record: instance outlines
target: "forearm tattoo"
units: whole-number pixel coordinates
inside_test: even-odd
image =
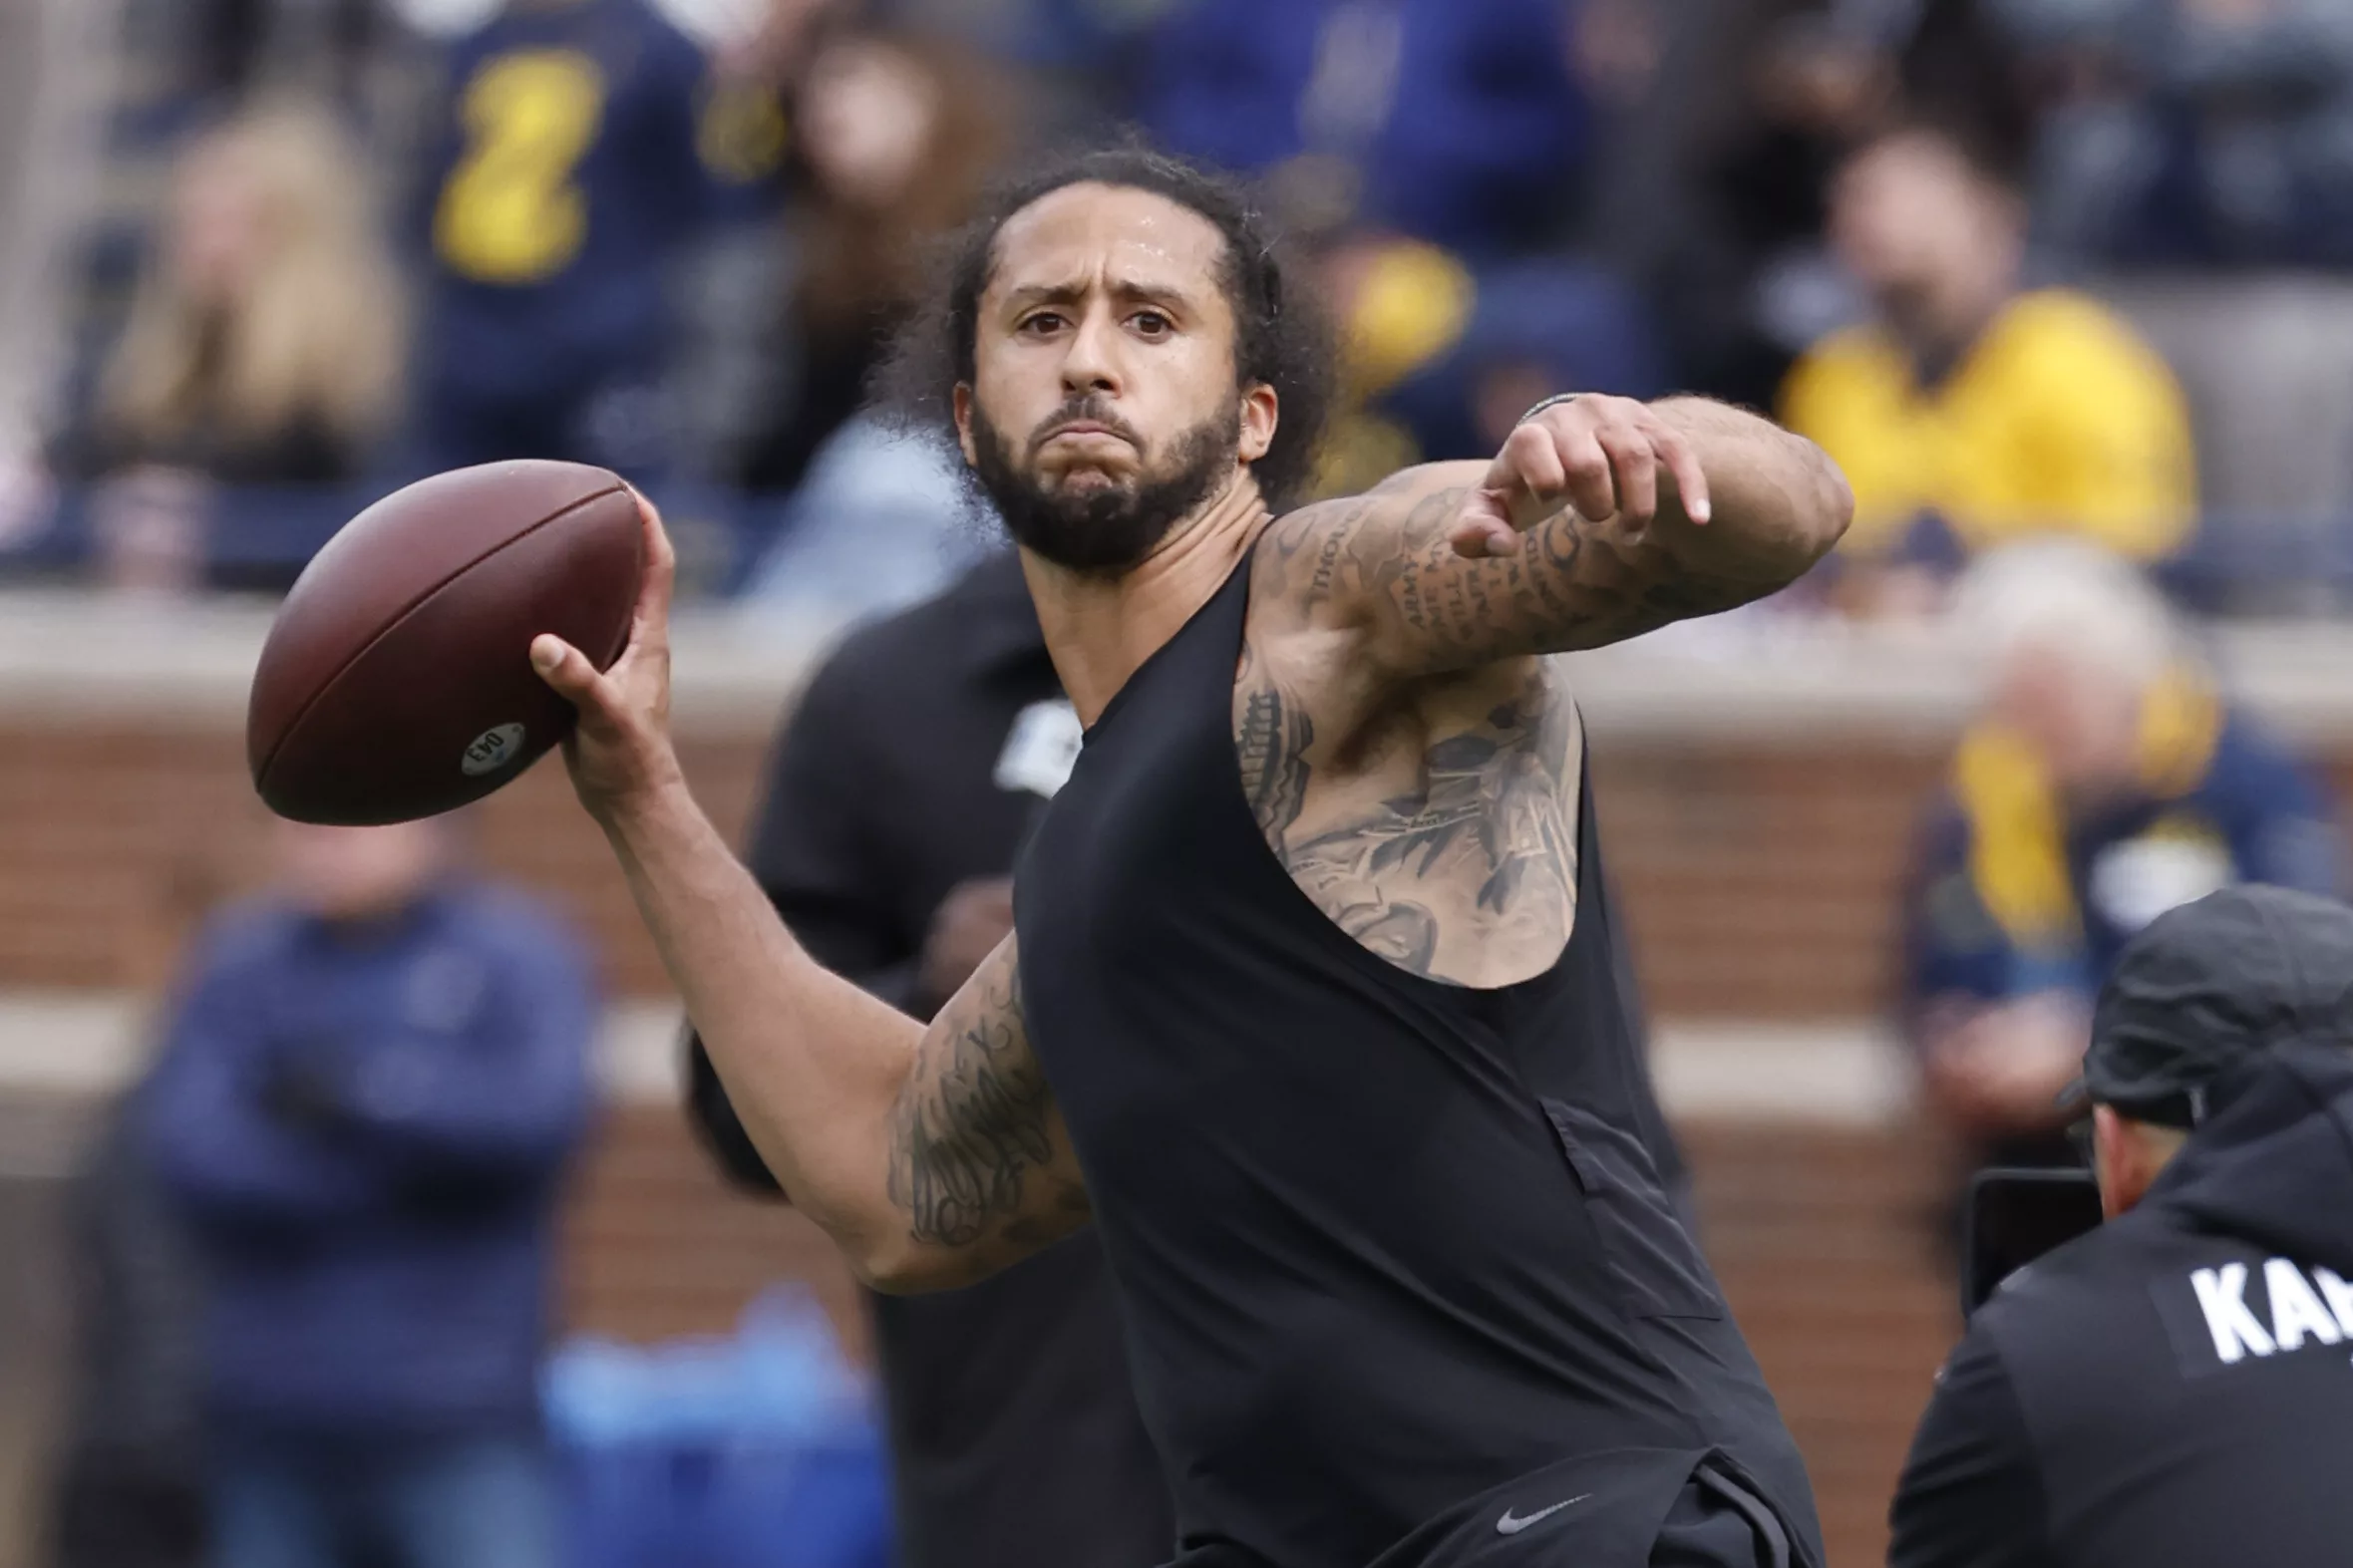
[[[1367,582],[1386,593],[1405,627],[1443,656],[1481,659],[1596,646],[1628,638],[1681,619],[1730,609],[1758,596],[1765,584],[1690,571],[1651,536],[1630,540],[1617,519],[1592,520],[1566,509],[1526,530],[1515,554],[1468,559],[1456,554],[1444,530],[1462,495],[1447,489],[1424,498],[1407,517],[1398,553],[1385,565],[1373,565]]]
[[[1362,496],[1306,508],[1284,519],[1271,538],[1291,590],[1311,605],[1348,595],[1388,622],[1383,642],[1436,668],[1458,668],[1499,659],[1604,645],[1683,619],[1734,608],[1779,585],[1773,581],[1695,570],[1662,543],[1663,523],[1636,540],[1617,519],[1592,520],[1566,509],[1526,530],[1516,553],[1470,559],[1456,554],[1447,531],[1467,489],[1458,485],[1421,492],[1394,481]]]
[[[1088,1208],[1083,1186],[1068,1169],[1051,1093],[1029,1043],[1018,992],[1018,970],[1010,949],[991,960],[976,984],[950,1004],[949,1013],[926,1038],[892,1117],[888,1192],[918,1242],[964,1249],[992,1239],[1036,1245],[1063,1233]]]

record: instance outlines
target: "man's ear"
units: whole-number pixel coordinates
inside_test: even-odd
[[[2115,1219],[2140,1203],[2184,1141],[2185,1136],[2170,1128],[2139,1122],[2102,1103],[2093,1107],[2095,1169],[2099,1180],[2105,1217]]]
[[[1279,414],[1278,398],[1273,388],[1265,383],[1254,383],[1242,394],[1238,457],[1245,462],[1255,462],[1266,456],[1278,427]]]
[[[958,444],[967,467],[976,467],[976,447],[971,418],[973,405],[971,387],[967,384],[959,382],[952,391],[952,412],[958,436]]]

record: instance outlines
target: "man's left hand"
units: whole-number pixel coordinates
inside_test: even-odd
[[[1481,484],[1466,495],[1449,531],[1459,555],[1473,558],[1515,554],[1520,533],[1566,508],[1591,521],[1615,520],[1630,542],[1641,537],[1658,515],[1668,484],[1685,517],[1698,525],[1708,521],[1710,506],[1706,477],[1691,442],[1651,406],[1633,399],[1587,394],[1542,408],[1512,432]]]

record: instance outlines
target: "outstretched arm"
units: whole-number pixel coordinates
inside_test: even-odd
[[[669,544],[646,506],[647,584],[626,654],[602,675],[576,650],[549,636],[533,642],[533,664],[581,715],[566,752],[576,790],[611,842],[645,921],[755,1144],[791,1199],[839,1242],[858,1276],[883,1290],[936,1290],[973,1282],[1076,1228],[1089,1214],[1083,1184],[1062,1121],[1031,1050],[1019,1003],[1016,953],[1009,939],[926,1027],[828,971],[802,950],[685,787],[667,733]]]
[[[1851,513],[1851,497],[1835,465],[1814,445],[1758,417],[1702,399],[1676,398],[1653,404],[1582,395],[1538,412],[1516,429],[1492,464],[1434,464],[1406,470],[1361,497],[1311,506],[1284,519],[1269,537],[1275,565],[1313,616],[1357,629],[1374,664],[1399,676],[1438,673],[1508,658],[1598,646],[1749,602],[1795,581],[1838,541]]]

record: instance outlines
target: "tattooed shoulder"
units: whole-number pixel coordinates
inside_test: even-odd
[[[1237,672],[1234,700],[1235,743],[1245,794],[1260,828],[1272,842],[1279,843],[1304,808],[1309,773],[1308,754],[1315,740],[1315,725],[1298,693],[1285,690],[1269,663],[1254,654],[1246,638]]]
[[[1575,714],[1545,667],[1496,668],[1441,684],[1395,707],[1351,739],[1318,747],[1318,720],[1305,696],[1285,683],[1260,653],[1245,649],[1235,688],[1234,731],[1243,785],[1260,830],[1287,873],[1329,919],[1370,951],[1410,971],[1465,984],[1498,985],[1540,971],[1555,960],[1573,919],[1577,865],[1575,827],[1580,782]]]

